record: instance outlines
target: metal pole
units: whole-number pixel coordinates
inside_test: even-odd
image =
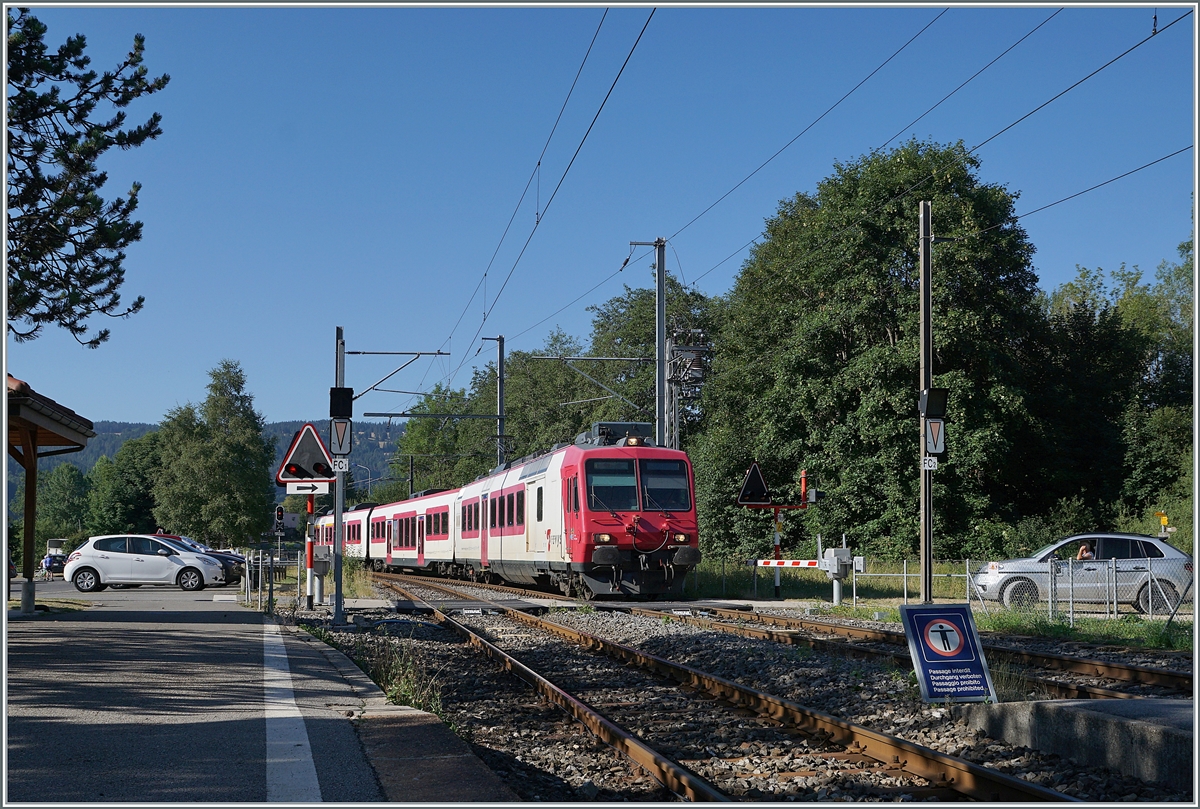
[[[921,201],[919,216],[920,302],[920,366],[919,391],[928,390],[932,385],[931,295],[930,286],[932,242],[930,201]],[[921,465],[920,474],[920,528],[921,582],[920,595],[922,603],[930,603],[932,599],[932,522],[931,471],[924,467],[927,455],[926,432],[926,419],[923,413],[920,418],[919,431]]]
[[[313,607],[313,535],[314,494],[307,497],[305,536],[306,580],[306,609],[311,611]]]
[[[666,285],[665,252],[666,240],[661,237],[655,240],[656,258],[656,358],[657,365],[656,376],[656,444],[661,447],[666,445],[667,404],[666,399]]]
[[[970,596],[971,586],[971,582],[970,561],[969,558],[965,560],[965,579],[966,589],[965,593],[966,597],[966,602],[969,606],[971,598]]]
[[[268,552],[268,577],[269,575],[268,585],[267,614],[273,614],[274,590],[274,557],[269,549]]]
[[[774,511],[774,532],[773,536],[774,548],[774,557],[776,561],[781,560],[781,533],[780,512],[777,507]],[[774,572],[774,578],[775,598],[781,598],[781,568],[777,566]]]
[[[414,462],[415,456],[411,454],[408,456],[409,460],[409,498],[412,498],[414,494]]]
[[[1073,602],[1074,582],[1074,560],[1068,560],[1069,574],[1069,624],[1072,629],[1074,628],[1074,606]]]
[[[331,621],[334,626],[344,623],[343,608],[342,573],[344,492],[344,473],[336,470],[335,480],[333,570],[335,591],[334,596],[334,609]],[[344,386],[344,365],[345,347],[342,327],[338,326],[336,330],[336,348],[335,385],[340,388]]]
[[[1154,605],[1154,589],[1155,582],[1152,569],[1152,559],[1147,557],[1148,584],[1146,585],[1148,598],[1148,616],[1152,621],[1154,617],[1153,603]]]
[[[907,579],[907,559],[903,559],[903,566],[903,603],[908,604]]]
[[[497,370],[498,392],[497,405],[498,409],[497,432],[497,465],[502,466],[505,461],[504,436],[505,424],[505,407],[504,396],[505,374],[504,337],[501,335],[497,337],[498,359]]]

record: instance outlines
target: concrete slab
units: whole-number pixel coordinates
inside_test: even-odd
[[[1018,702],[994,705],[968,704],[955,706],[954,713],[993,738],[1070,758],[1082,764],[1106,767],[1149,782],[1158,783],[1180,791],[1191,791],[1193,784],[1194,744],[1194,704],[1188,700],[1156,699],[1114,699],[1110,700],[1065,700]]]
[[[383,691],[352,661],[339,651],[297,628],[280,626],[295,644],[305,646],[322,657],[348,688],[348,699],[342,704],[326,704],[351,718],[367,760],[373,769],[386,800],[391,802],[420,803],[484,801],[489,802],[516,802],[520,799],[435,715],[409,707],[389,704]]]
[[[391,705],[392,710],[368,710],[356,722],[358,735],[368,759],[375,769],[387,801],[408,803],[457,802],[519,802],[519,797],[506,786],[498,776],[482,764],[466,744],[452,733],[433,715],[412,709],[399,709]]]

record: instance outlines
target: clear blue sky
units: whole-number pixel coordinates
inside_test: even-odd
[[[125,299],[145,295],[145,311],[128,320],[93,321],[113,329],[110,341],[92,352],[55,327],[30,344],[7,343],[7,370],[90,419],[157,422],[174,406],[203,400],[208,371],[226,357],[241,362],[258,408],[269,421],[325,417],[334,376],[334,329],[343,325],[349,351],[451,351],[450,358],[421,359],[384,387],[423,390],[461,365],[453,385],[466,387],[472,366],[494,358],[494,345],[472,337],[506,335],[509,350],[536,350],[555,326],[587,342],[591,305],[652,280],[648,256],[541,325],[534,325],[617,270],[633,242],[671,236],[667,268],[710,295],[728,292],[747,251],[713,267],[758,235],[782,198],[814,189],[838,161],[851,161],[874,149],[1053,13],[1056,7],[952,8],[849,98],[695,224],[679,230],[805,128],[936,16],[942,8],[659,8],[498,301],[496,295],[548,200],[648,17],[650,7],[610,9],[529,194],[474,301],[470,303],[566,97],[605,8],[38,8],[52,45],[83,32],[96,68],[114,66],[138,31],[146,36],[148,70],[172,75],[166,90],[129,108],[134,122],[161,111],[164,135],[139,149],[105,155],[108,198],[140,181],[144,238],[128,250]],[[981,178],[1019,193],[1018,214],[1055,201],[1195,143],[1195,15],[1156,37],[981,149]],[[1155,7],[1066,9],[902,136],[977,145],[1150,34]],[[1075,276],[1075,267],[1138,265],[1149,276],[1192,233],[1195,150],[1022,221],[1037,249],[1033,263],[1047,291]],[[401,363],[397,357],[347,359],[347,384],[361,390]],[[356,401],[356,413],[402,411],[412,398],[376,392]],[[1186,7],[1158,5],[1159,29],[1186,12]]]

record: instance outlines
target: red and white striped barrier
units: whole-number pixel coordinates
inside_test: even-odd
[[[812,568],[819,567],[819,560],[793,560],[771,559],[761,559],[751,562],[757,566],[770,567],[810,567]]]

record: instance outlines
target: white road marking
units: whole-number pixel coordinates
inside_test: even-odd
[[[267,802],[313,803],[322,801],[310,744],[302,715],[295,702],[286,650],[277,625],[268,621],[264,626],[264,659],[263,672],[266,727],[266,766]]]

